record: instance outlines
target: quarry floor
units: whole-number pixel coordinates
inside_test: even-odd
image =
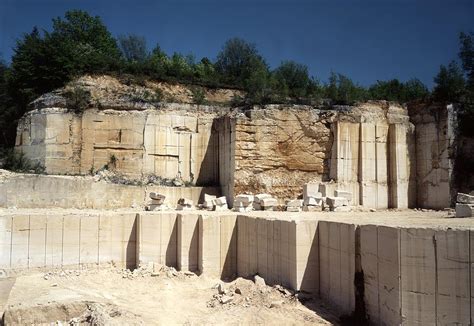
[[[69,324],[80,323],[100,325],[121,324],[166,325],[177,324],[184,325],[235,324],[253,325],[257,324],[304,325],[337,325],[338,318],[319,300],[312,298],[298,298],[291,293],[286,294],[273,287],[267,286],[259,286],[251,280],[239,278],[231,282],[168,270],[152,274],[146,271],[140,271],[132,274],[122,270],[112,268],[97,270],[57,270],[18,276],[15,280],[9,279],[0,280],[0,290],[7,282],[12,286],[7,305],[5,319],[6,324],[26,324],[53,323],[63,318],[65,310],[74,316]],[[221,303],[218,298],[218,290],[215,286],[220,283],[224,284],[228,297],[233,299],[228,303]]]

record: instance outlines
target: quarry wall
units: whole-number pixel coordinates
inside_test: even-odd
[[[154,262],[221,278],[262,276],[268,284],[281,284],[291,289],[311,292],[332,304],[342,315],[355,313],[368,318],[371,323],[384,325],[467,324],[472,322],[474,310],[472,284],[474,277],[474,235],[472,229],[435,225],[427,226],[377,225],[336,221],[312,216],[284,216],[276,217],[189,212],[144,212],[12,213],[0,213],[0,268],[11,274],[15,270],[89,265],[96,266],[111,264],[131,268],[138,265]]]
[[[269,193],[282,201],[300,196],[303,184],[310,182],[336,182],[337,188],[350,191],[353,195],[352,204],[379,209],[416,207],[440,209],[452,205],[455,192],[454,171],[457,139],[454,107],[435,104],[419,104],[406,107],[383,101],[376,101],[350,106],[336,106],[325,108],[296,105],[271,105],[236,108],[182,104],[164,104],[158,109],[128,110],[109,110],[90,109],[81,114],[76,114],[63,109],[42,108],[25,115],[18,127],[17,148],[29,158],[44,165],[49,174],[75,174],[86,175],[107,165],[116,172],[132,178],[154,175],[169,179],[178,178],[191,185],[204,186],[219,186],[231,206],[235,195],[245,193]]]

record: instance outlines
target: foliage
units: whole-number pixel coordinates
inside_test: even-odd
[[[66,99],[66,103],[67,107],[77,113],[83,112],[90,104],[91,96],[89,91],[76,85],[73,88],[65,92],[64,95]]]
[[[326,87],[326,97],[331,99],[337,104],[352,104],[358,101],[363,101],[367,99],[367,91],[362,87],[354,83],[351,79],[344,75],[331,72],[329,83]]]
[[[124,58],[129,62],[136,62],[140,63],[145,61],[148,55],[146,46],[146,42],[145,38],[140,36],[134,35],[127,35],[129,36],[120,35],[118,38],[119,47]]]
[[[30,159],[26,158],[24,154],[15,150],[10,148],[10,149],[3,150],[0,156],[3,156],[2,162],[3,160],[2,168],[8,170],[18,172],[23,172],[41,174],[45,172],[45,168],[39,163],[33,163]]]
[[[266,65],[265,61],[259,54],[255,44],[249,43],[242,39],[238,38],[230,38],[225,44],[222,50],[217,56],[217,60],[215,64],[216,70],[221,76],[222,80],[227,83],[242,87],[244,86],[254,72],[261,69]]]
[[[195,104],[200,105],[205,103],[205,94],[204,90],[200,87],[193,87],[191,89],[193,101]]]
[[[307,95],[311,80],[308,74],[308,70],[307,66],[297,63],[293,61],[284,61],[273,73],[275,78],[276,88],[279,94],[286,97],[303,97]]]
[[[388,81],[378,81],[368,89],[369,94],[368,94],[371,99],[403,102],[407,102],[415,99],[424,98],[428,96],[429,92],[425,85],[421,81],[417,79],[411,79],[405,83],[401,82],[397,79],[393,79]]]
[[[463,73],[458,65],[455,61],[451,61],[447,68],[441,64],[440,71],[434,79],[436,85],[433,92],[434,98],[439,101],[454,102],[459,102],[464,91],[465,83]]]

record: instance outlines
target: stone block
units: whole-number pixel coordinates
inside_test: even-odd
[[[150,204],[152,205],[148,205],[147,208],[148,211],[165,211],[169,209],[166,205],[158,204]]]
[[[237,195],[234,200],[234,205],[240,203],[243,205],[247,206],[251,204],[254,200],[254,196],[252,195],[247,195],[243,194],[241,195]]]
[[[264,199],[271,198],[273,197],[269,194],[258,194],[254,196],[254,201],[256,202],[260,202]]]
[[[296,277],[294,290],[310,292],[314,294],[319,293],[319,245],[317,228],[318,224],[318,221],[310,220],[296,221],[294,238],[296,242],[296,257],[295,261],[296,267]]]
[[[322,197],[331,197],[335,196],[335,191],[337,187],[337,184],[335,183],[320,183],[319,188],[319,192],[321,193]]]
[[[335,197],[341,197],[345,198],[350,202],[352,199],[352,193],[347,191],[341,190],[337,190],[336,188],[335,193]]]
[[[289,200],[286,204],[287,207],[299,207],[303,206],[303,200],[296,199],[294,200]]]
[[[319,189],[320,189],[320,184],[318,183],[308,183],[303,185],[303,198],[314,197],[320,197],[322,196]]]
[[[303,205],[306,206],[322,206],[322,201],[323,201],[321,197],[306,197],[303,202]]]
[[[329,207],[332,208],[343,206],[348,206],[348,201],[346,198],[342,197],[326,197],[326,202]]]
[[[225,196],[221,196],[223,197],[216,198],[215,201],[215,205],[219,206],[223,206],[226,205],[227,207],[227,200]]]
[[[456,203],[456,216],[457,218],[472,217],[474,216],[474,204],[464,204]]]
[[[261,206],[265,208],[273,207],[278,205],[278,200],[275,198],[274,198],[268,197],[270,198],[265,198],[261,200]]]

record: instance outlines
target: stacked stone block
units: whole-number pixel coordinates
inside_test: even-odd
[[[456,212],[456,217],[460,218],[467,217],[473,217],[474,215],[474,192],[471,192],[471,194],[458,193],[457,195]]]

